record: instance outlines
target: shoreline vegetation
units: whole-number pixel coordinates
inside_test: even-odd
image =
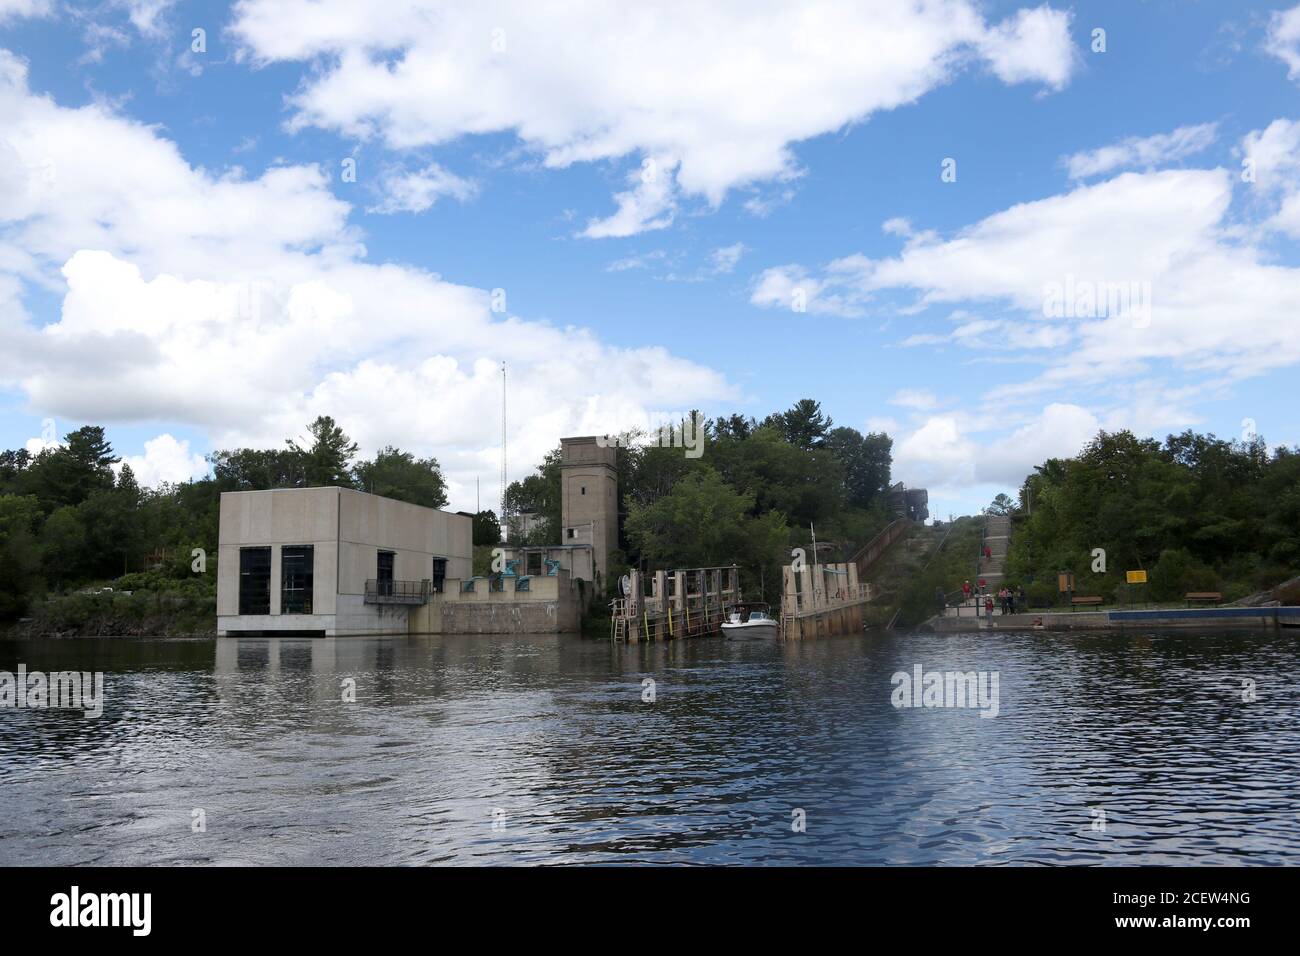
[[[218,504],[223,491],[338,484],[432,507],[447,506],[446,484],[438,463],[388,446],[369,461],[355,462],[358,448],[332,419],[322,416],[308,426],[308,439],[285,441],[285,448],[220,450],[209,456],[210,477],[143,490],[97,426],[85,426],[33,456],[23,449],[0,452],[0,631],[29,636],[214,634]],[[1227,604],[1268,590],[1300,575],[1300,449],[1268,449],[1261,437],[1235,443],[1188,431],[1159,442],[1123,432],[1101,433],[1074,458],[1047,460],[1025,479],[1016,502],[1001,494],[985,512],[1012,518],[1005,583],[1025,587],[1030,609],[1059,608],[1056,573],[1074,572],[1077,594],[1097,595],[1107,607],[1178,605],[1186,591],[1217,591]],[[810,527],[816,529],[818,561],[846,561],[888,523],[893,441],[886,435],[835,426],[816,401],[807,398],[761,420],[736,414],[707,420],[693,412],[686,424],[703,445],[657,440],[655,433],[633,430],[617,435],[622,513],[619,551],[611,555],[611,582],[627,567],[680,568],[738,564],[745,595],[775,603],[780,601],[780,570],[797,548],[813,559]],[[933,526],[916,526],[886,553],[870,578],[882,595],[880,619],[915,628],[936,612],[936,590],[951,593],[976,576],[983,514]],[[557,448],[530,475],[506,488],[507,512],[534,514],[526,534],[515,519],[507,523],[511,543],[541,544],[560,540],[560,474]],[[493,547],[501,543],[501,524],[492,510],[474,516],[475,573],[487,573]],[[607,634],[609,588],[584,621],[583,634]],[[1125,571],[1148,570],[1148,585],[1128,586]],[[1294,590],[1283,593],[1283,603],[1300,603]]]

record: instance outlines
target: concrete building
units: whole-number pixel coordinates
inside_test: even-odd
[[[297,633],[319,635],[410,633],[411,608],[423,605],[446,588],[448,581],[472,578],[472,515],[446,512],[337,487],[223,493],[220,506],[217,618],[218,635]]]
[[[892,512],[900,516],[908,518],[913,521],[921,522],[929,518],[928,503],[928,493],[927,489],[908,488],[901,482],[897,482],[889,490],[888,496],[889,506]]]
[[[517,573],[523,575],[541,575],[551,565],[568,573],[572,580],[585,582],[586,596],[602,595],[608,578],[610,554],[618,549],[618,520],[619,500],[616,445],[589,436],[561,438],[561,539],[557,544],[506,546],[506,559]]]

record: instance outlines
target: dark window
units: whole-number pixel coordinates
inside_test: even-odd
[[[284,546],[281,550],[281,614],[313,614],[312,607],[314,568],[314,546]]]
[[[239,615],[266,615],[270,613],[270,587],[271,553],[270,547],[240,548]]]
[[[432,562],[432,590],[436,593],[443,593],[446,574],[447,559],[443,558],[434,558]]]
[[[566,529],[568,538],[571,539],[575,538],[575,529],[573,528]]]
[[[542,574],[542,565],[543,555],[539,552],[530,552],[527,554],[526,567],[526,573],[530,576]]]
[[[379,595],[392,595],[393,589],[395,551],[378,551],[377,577],[378,591]]]
[[[585,495],[585,486],[581,486],[581,487],[580,491],[581,495]]]

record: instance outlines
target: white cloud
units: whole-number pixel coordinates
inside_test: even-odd
[[[478,185],[474,182],[451,173],[436,163],[432,163],[417,171],[411,172],[390,169],[381,179],[379,188],[383,199],[367,211],[385,214],[404,212],[419,213],[431,208],[439,198],[446,196],[463,202],[473,198],[478,193]]]
[[[0,0],[0,24],[10,19],[29,18],[38,18],[48,16],[53,12],[54,6],[53,0]]]
[[[1117,143],[1090,151],[1080,152],[1061,158],[1071,179],[1084,179],[1126,168],[1152,168],[1170,163],[1202,151],[1212,145],[1217,135],[1217,123],[1206,123],[1197,125],[1179,127],[1170,133],[1141,137],[1129,137]]]
[[[1263,130],[1252,131],[1243,138],[1240,151],[1253,172],[1254,181],[1251,185],[1259,195],[1261,203],[1272,213],[1264,224],[1266,228],[1294,237],[1300,237],[1300,121],[1278,119]]]
[[[177,440],[167,432],[145,442],[143,456],[123,456],[121,462],[114,466],[114,471],[119,474],[123,463],[130,467],[137,483],[142,487],[155,488],[164,483],[182,483],[194,478],[200,478],[208,473],[209,467],[203,456],[191,451],[188,440]]]
[[[710,271],[716,274],[724,274],[733,272],[746,250],[744,242],[737,242],[731,245],[715,249],[709,255]]]
[[[929,390],[904,388],[899,390],[889,399],[889,403],[897,406],[919,410],[930,410],[936,408],[939,404],[937,397]]]
[[[28,91],[22,61],[0,50],[0,164],[18,174],[0,178],[0,385],[21,391],[36,414],[97,423],[164,421],[203,429],[214,446],[278,446],[318,414],[332,414],[369,454],[389,443],[442,460],[456,506],[472,505],[475,476],[496,476],[499,440],[500,360],[509,363],[511,478],[525,475],[564,434],[619,430],[628,420],[736,398],[724,375],[659,348],[614,348],[586,331],[492,312],[490,294],[403,264],[370,262],[347,218],[351,207],[330,193],[326,171],[314,166],[274,166],[258,176],[196,169],[159,132],[98,105],[69,109]],[[16,293],[24,286],[64,295],[58,320],[41,324],[25,313]]]
[[[962,488],[1017,484],[1031,466],[1049,456],[1072,454],[1101,427],[1153,434],[1196,424],[1195,402],[1220,397],[1241,378],[1300,364],[1294,303],[1300,302],[1300,268],[1280,264],[1262,242],[1268,229],[1289,226],[1287,203],[1300,194],[1289,175],[1299,162],[1300,126],[1287,123],[1251,136],[1278,185],[1262,189],[1267,200],[1259,222],[1233,208],[1235,171],[1219,168],[1130,173],[997,212],[946,236],[895,230],[906,239],[894,257],[845,256],[816,271],[795,263],[766,271],[755,285],[754,304],[786,308],[792,286],[807,287],[811,302],[835,300],[839,308],[865,311],[878,301],[895,315],[937,306],[953,307],[951,328],[914,329],[902,345],[956,347],[984,366],[990,387],[971,405],[995,411],[989,414],[936,413],[908,394],[902,405],[918,409],[925,418],[897,437],[897,475],[910,484]],[[1066,283],[1095,289],[1136,283],[1150,287],[1149,311],[1103,308],[1069,318],[1048,318],[1044,308],[1050,288]],[[898,307],[894,298],[913,296],[917,307]],[[1237,196],[1247,205],[1261,198],[1246,189]]]
[[[646,231],[667,228],[674,219],[676,208],[676,189],[674,179],[679,163],[670,157],[658,156],[645,159],[640,169],[630,175],[629,180],[633,188],[615,195],[618,210],[606,218],[590,220],[581,235],[587,238],[625,237]]]
[[[1028,418],[1021,417],[1010,432],[985,417],[957,413],[928,415],[913,430],[895,429],[894,474],[910,486],[927,488],[949,495],[960,490],[989,485],[1014,491],[1035,466],[1052,457],[1072,457],[1103,428],[1103,422],[1090,410],[1070,403],[1050,403]]]
[[[1001,24],[986,23],[973,0],[828,0],[759,6],[745,0],[705,3],[683,0],[639,8],[603,3],[552,5],[517,2],[452,6],[406,0],[368,3],[363,11],[351,0],[240,0],[232,29],[247,56],[259,61],[311,61],[314,67],[291,102],[291,129],[316,126],[359,137],[381,136],[394,149],[440,144],[467,135],[512,132],[551,167],[640,155],[661,164],[663,177],[619,194],[614,214],[591,221],[585,236],[623,236],[669,224],[679,195],[701,197],[714,207],[734,188],[790,177],[796,170],[791,145],[912,102],[956,76],[967,62],[984,63],[1005,83],[1037,83],[1056,90],[1068,81],[1077,63],[1069,38],[1070,14],[1045,7],[1020,11]]]
[[[1275,12],[1272,15],[1265,45],[1267,52],[1282,60],[1288,67],[1288,77],[1293,80],[1300,80],[1300,5],[1287,10]]]
[[[1147,374],[1149,363],[1166,364],[1189,371],[1242,376],[1300,362],[1300,342],[1294,334],[1294,302],[1300,294],[1300,269],[1275,265],[1263,251],[1230,238],[1227,219],[1234,179],[1226,169],[1125,173],[1114,179],[998,212],[948,237],[911,241],[897,257],[877,260],[857,256],[835,261],[819,275],[801,266],[781,266],[780,276],[796,276],[820,298],[838,296],[852,308],[885,291],[918,294],[921,306],[950,303],[976,308],[995,307],[1011,315],[1012,326],[977,325],[968,330],[982,337],[1002,328],[1007,344],[1034,346],[1033,357],[1049,366],[1034,387],[1044,389],[1111,381],[1117,375]],[[1124,312],[1063,320],[1044,318],[1044,304],[1051,286],[1066,284],[1097,289],[1136,283],[1150,288],[1150,318]],[[1027,326],[1039,329],[1068,329],[1070,350],[1042,349],[1059,338],[1060,332],[1022,339],[1006,330]],[[757,288],[779,292],[775,275],[768,274]],[[778,305],[776,293],[752,298],[759,305]]]
[[[1067,84],[1075,66],[1076,53],[1070,40],[1069,31],[1071,14],[1044,6],[1033,9],[1021,9],[1015,16],[988,30],[978,44],[981,53],[987,58],[994,73],[1005,83],[1041,82],[1059,91]]]

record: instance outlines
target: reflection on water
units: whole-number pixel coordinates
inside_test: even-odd
[[[1300,712],[1295,675],[1297,640],[1285,633],[1258,635],[871,635],[783,645],[711,640],[627,646],[557,635],[219,641],[96,639],[0,642],[0,670],[104,670],[108,700],[99,720],[68,712],[0,710],[0,864],[348,864],[654,862],[705,863],[1296,863],[1300,858]],[[893,709],[891,675],[919,663],[927,670],[998,671],[1000,716],[982,720],[975,710]],[[190,831],[195,808],[204,810],[207,832]],[[791,831],[795,809],[806,811],[806,833]],[[654,703],[641,700],[646,676],[656,681]],[[1254,681],[1255,701],[1242,701],[1244,680]],[[343,702],[348,679],[355,681],[356,703]]]

